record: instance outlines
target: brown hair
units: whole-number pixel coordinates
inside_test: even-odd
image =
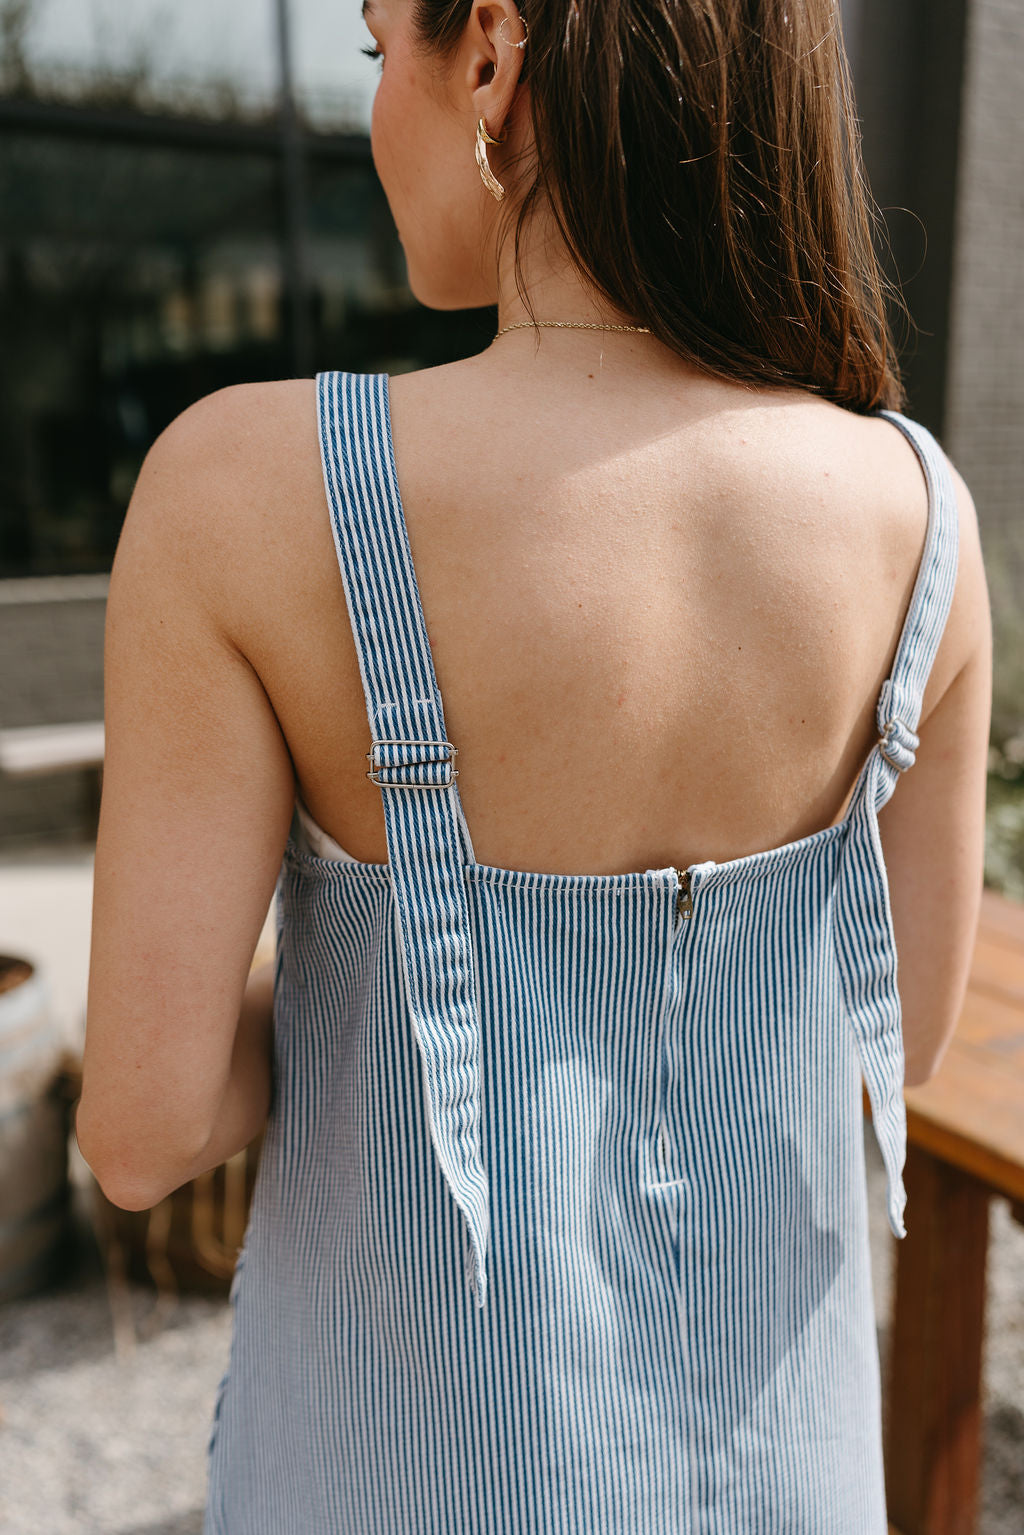
[[[883,275],[872,244],[876,211],[864,176],[856,111],[836,0],[522,0],[529,33],[520,79],[529,84],[536,153],[534,178],[518,203],[515,237],[515,282],[531,316],[536,318],[521,282],[520,237],[526,219],[542,197],[548,203],[571,259],[593,289],[704,371],[729,379],[803,387],[853,410],[902,409],[906,401],[885,308],[888,296],[907,314],[902,298]],[[412,0],[413,26],[423,46],[443,61],[453,59],[473,0]]]

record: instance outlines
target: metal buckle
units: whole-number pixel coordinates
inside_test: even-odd
[[[394,738],[382,740],[373,740],[370,753],[365,754],[372,766],[366,775],[371,781],[383,787],[393,788],[432,789],[449,787],[459,775],[454,765],[454,758],[458,750],[450,741],[419,740],[406,738]],[[447,753],[442,759],[431,758],[421,762],[411,762],[388,764],[379,764],[374,761],[376,748],[390,745],[402,745],[436,747]],[[439,761],[449,768],[449,773],[443,781],[435,783],[402,782],[376,776],[382,772],[393,772],[437,765]]]

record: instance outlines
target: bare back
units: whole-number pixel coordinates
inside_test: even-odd
[[[757,390],[682,374],[675,388],[638,378],[623,389],[592,376],[572,395],[541,373],[527,390],[499,376],[493,359],[481,358],[391,379],[392,430],[398,479],[450,737],[459,747],[460,790],[478,862],[544,872],[613,873],[707,859],[725,861],[804,836],[841,819],[859,769],[877,736],[874,707],[895,650],[924,545],[927,489],[914,449],[890,423],[846,411],[801,391]],[[365,778],[369,731],[356,657],[332,543],[316,436],[313,380],[249,386],[261,447],[251,458],[255,483],[247,507],[252,566],[233,572],[225,597],[235,638],[256,669],[283,728],[306,804],[325,831],[362,861],[387,862],[380,792]],[[925,694],[922,724],[965,660],[956,599]]]

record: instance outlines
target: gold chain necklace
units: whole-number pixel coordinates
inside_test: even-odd
[[[506,332],[518,328],[531,328],[535,326],[549,326],[563,328],[588,328],[618,331],[629,331],[650,333],[649,328],[641,326],[603,324],[591,322],[579,322],[543,321],[517,322],[503,327],[496,334],[495,339]]]

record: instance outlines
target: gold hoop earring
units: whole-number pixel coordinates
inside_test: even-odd
[[[507,43],[511,46],[522,49],[525,45],[528,37],[528,27],[525,18],[517,12],[518,17],[525,30],[523,39],[518,42],[513,43],[509,40],[504,38],[502,30],[508,19],[507,17],[503,18],[498,29],[498,35]]]
[[[504,142],[504,136],[497,138],[492,137],[487,130],[483,117],[479,117],[476,135],[476,159],[484,184],[497,201],[501,201],[505,195],[505,188],[496,178],[491,170],[487,157],[486,144],[500,144]]]

